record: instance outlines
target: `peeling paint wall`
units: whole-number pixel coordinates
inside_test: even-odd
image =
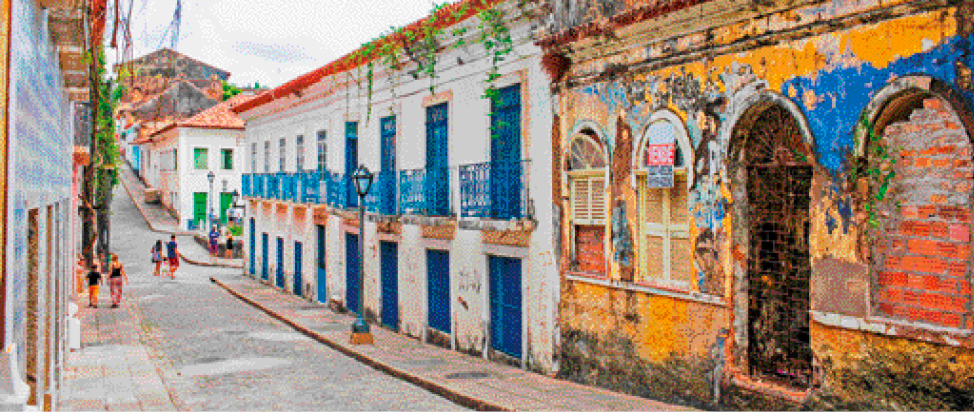
[[[837,0],[789,9],[779,4],[764,4],[762,18],[744,2],[734,2],[725,16],[700,17],[714,10],[706,5],[687,10],[696,17],[678,32],[671,28],[682,16],[640,22],[599,37],[576,40],[570,49],[553,45],[547,52],[565,54],[572,62],[566,76],[556,84],[559,127],[553,159],[556,207],[562,210],[559,245],[562,288],[560,311],[563,352],[569,340],[585,335],[590,347],[624,341],[644,361],[658,366],[673,358],[715,361],[709,376],[686,378],[690,381],[729,381],[732,376],[747,378],[748,323],[748,260],[747,197],[740,131],[747,130],[759,108],[777,104],[796,120],[813,169],[808,247],[811,258],[810,294],[812,318],[809,334],[818,381],[832,375],[819,373],[821,358],[861,357],[866,348],[855,346],[822,348],[840,332],[868,342],[902,341],[901,347],[930,345],[969,354],[974,347],[963,325],[954,333],[911,318],[902,328],[876,311],[872,260],[860,245],[869,237],[863,201],[858,201],[848,176],[862,154],[862,137],[854,133],[863,116],[877,116],[898,90],[921,90],[948,100],[970,137],[970,108],[974,102],[969,69],[973,64],[970,6],[954,7],[932,2],[883,4]],[[640,262],[656,257],[639,255],[642,229],[640,195],[633,157],[649,124],[663,112],[675,114],[690,143],[687,204],[692,262],[687,286],[672,288],[646,281]],[[605,274],[572,274],[572,225],[564,153],[581,124],[591,124],[610,157],[606,228],[608,268]],[[548,28],[554,30],[593,21],[565,9]],[[584,3],[597,12],[599,3],[615,14],[637,5],[614,1]],[[969,319],[971,311],[970,288],[957,292]],[[603,363],[588,374],[612,373]],[[726,335],[726,348],[713,349]],[[595,352],[576,356],[612,357]],[[960,278],[970,284],[970,272]],[[716,359],[727,364],[717,369]]]

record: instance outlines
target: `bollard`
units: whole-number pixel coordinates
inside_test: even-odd
[[[73,302],[69,302],[68,309],[69,314],[67,318],[68,338],[68,342],[69,350],[81,349],[81,321],[75,316],[78,310],[78,306]]]

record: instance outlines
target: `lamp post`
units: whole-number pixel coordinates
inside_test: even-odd
[[[242,228],[244,224],[245,206],[244,204],[238,204],[237,200],[239,197],[239,192],[235,189],[231,194],[231,204],[230,209],[233,213],[233,218],[238,220],[239,224]],[[246,277],[246,256],[242,256],[245,262],[242,266],[242,275]],[[246,254],[246,250],[247,249],[243,248],[242,252]],[[233,257],[232,252],[231,253],[231,257]]]
[[[369,326],[364,318],[364,311],[365,307],[364,300],[364,269],[365,231],[364,216],[365,212],[364,203],[364,198],[368,193],[373,181],[374,176],[365,165],[360,165],[354,173],[352,177],[356,191],[359,197],[359,253],[359,308],[358,319],[352,326],[352,339],[353,343],[370,343],[372,342]]]
[[[215,175],[213,171],[210,171],[207,176],[209,181],[208,208],[208,213],[209,231],[212,231],[213,227],[212,216],[212,204],[213,184],[215,179]]]
[[[228,191],[228,180],[229,179],[226,178],[222,179],[222,189],[220,199],[220,206],[222,210],[223,205],[222,204],[222,199],[223,193],[227,193]],[[229,226],[229,215],[227,215],[227,222],[223,222],[222,219],[219,223],[221,227],[225,226]],[[222,214],[227,213],[221,210],[221,215]]]

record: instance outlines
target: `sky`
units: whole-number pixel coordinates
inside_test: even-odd
[[[275,87],[326,64],[358,48],[363,44],[389,31],[392,26],[400,27],[427,16],[433,7],[431,0],[182,0],[182,17],[176,50],[188,56],[230,72],[230,83],[242,86],[259,82],[261,86]],[[163,36],[171,22],[177,0],[119,0],[123,11],[132,1],[132,57],[136,58],[170,45],[171,33],[164,41]],[[107,63],[112,64],[120,61],[115,52],[106,48]],[[112,35],[109,27],[105,36]]]

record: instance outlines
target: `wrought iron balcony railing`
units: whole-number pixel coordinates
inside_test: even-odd
[[[366,197],[366,207],[368,211],[384,215],[394,215],[398,213],[398,199],[396,187],[396,171],[381,171],[375,174],[375,179],[369,193]]]
[[[241,195],[244,197],[251,197],[251,179],[251,174],[245,173],[241,175],[242,182],[241,180]]]
[[[291,173],[281,172],[279,173],[281,184],[281,195],[280,199],[285,201],[296,202],[298,201],[298,173]]]
[[[333,172],[327,172],[327,204],[336,208],[345,208],[347,203],[346,198],[348,193],[347,184],[347,179],[341,174]]]
[[[489,162],[459,166],[460,204],[460,217],[476,217],[506,220],[514,218],[523,218],[529,216],[528,203],[529,198],[527,176],[531,162],[526,160],[518,162]]]
[[[450,177],[450,168],[443,167],[441,168],[430,168],[407,170],[401,171],[399,181],[400,197],[400,205],[402,213],[417,214],[431,216],[447,216],[451,214]]]
[[[300,174],[300,196],[301,202],[308,203],[321,203],[321,188],[323,184],[320,173],[317,171],[305,171]]]
[[[280,199],[280,177],[276,174],[269,173],[264,175],[265,191],[265,198],[270,199]]]

